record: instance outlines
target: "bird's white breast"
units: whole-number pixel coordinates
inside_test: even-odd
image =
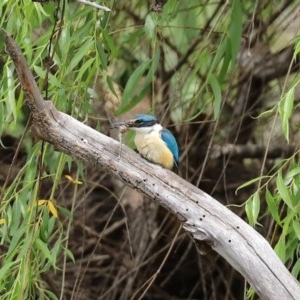
[[[160,131],[162,128],[160,124],[157,124],[152,127],[136,128],[136,135],[134,141],[136,145],[138,152],[144,157],[150,161],[161,165],[168,169],[172,169],[174,165],[174,160],[173,155],[165,143],[160,136]]]

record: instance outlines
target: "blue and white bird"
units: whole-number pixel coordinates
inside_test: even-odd
[[[161,126],[158,121],[154,116],[142,114],[138,114],[132,119],[128,121],[115,123],[110,126],[113,128],[119,127],[119,131],[123,132],[127,130],[134,130],[136,133],[134,140],[134,142],[140,155],[152,162],[160,165],[168,169],[178,168],[179,162],[179,150],[178,145],[175,138],[171,132]]]

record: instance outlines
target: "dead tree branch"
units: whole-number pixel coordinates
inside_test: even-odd
[[[24,58],[20,50],[11,37],[3,30],[3,34],[7,49],[15,65],[20,82],[27,96],[27,102],[31,110],[33,119],[33,128],[40,138],[54,145],[57,150],[66,153],[88,165],[104,168],[110,173],[117,177],[129,186],[146,195],[165,207],[182,221],[183,226],[196,240],[205,241],[217,252],[222,256],[249,281],[259,295],[264,299],[280,300],[299,299],[300,287],[297,281],[284,266],[266,240],[250,226],[228,209],[211,197],[175,174],[154,164],[149,163],[127,147],[123,147],[121,158],[118,159],[120,144],[114,140],[100,133],[85,125],[68,115],[57,110],[50,101],[44,101]]]

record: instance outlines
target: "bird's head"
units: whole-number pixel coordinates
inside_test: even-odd
[[[120,127],[121,126],[127,129],[128,130],[133,130],[140,133],[148,133],[152,131],[156,131],[159,132],[162,128],[155,116],[143,114],[139,114],[134,116],[134,118],[127,121],[121,122],[116,123],[112,124],[112,128]]]
[[[140,114],[138,115],[137,115],[132,119],[127,122],[127,126],[130,128],[134,129],[135,128],[141,128],[152,127],[157,124],[159,124],[158,120],[153,116],[150,115]]]
[[[127,123],[128,129],[131,129],[141,134],[147,134],[151,132],[159,132],[162,128],[162,127],[159,123],[159,122],[154,116],[142,114],[141,114],[134,116],[134,119],[128,121]]]

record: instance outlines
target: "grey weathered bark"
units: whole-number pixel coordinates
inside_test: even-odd
[[[283,300],[300,299],[300,285],[284,266],[266,240],[250,226],[223,205],[208,195],[170,171],[146,161],[133,151],[124,146],[119,159],[120,143],[100,133],[85,125],[68,115],[57,110],[50,101],[44,101],[22,54],[12,38],[6,32],[2,32],[9,53],[15,65],[20,82],[26,94],[28,104],[31,110],[33,119],[33,128],[41,139],[54,145],[57,150],[66,153],[88,165],[100,166],[127,184],[165,207],[182,221],[183,226],[197,240],[205,241],[248,280],[262,299]]]

